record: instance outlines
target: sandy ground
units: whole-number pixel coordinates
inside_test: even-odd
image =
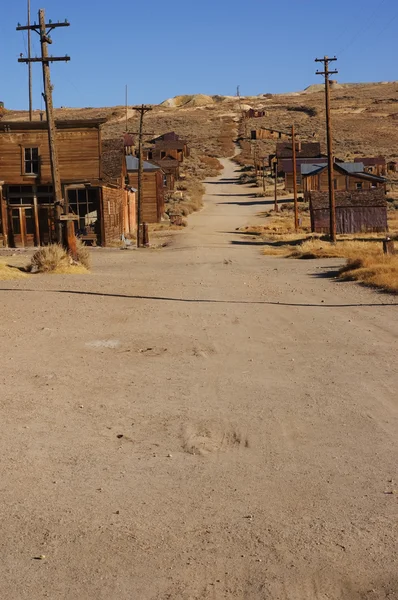
[[[329,278],[338,261],[296,261],[262,256],[257,242],[236,235],[235,228],[253,221],[253,216],[268,205],[249,197],[250,189],[233,183],[233,164],[225,161],[225,172],[207,185],[207,208],[190,218],[190,227],[167,249],[134,251],[93,249],[93,274],[81,276],[34,276],[22,281],[0,282],[2,306],[0,400],[0,598],[7,600],[141,600],[398,599],[397,543],[398,525],[398,427],[397,298]]]

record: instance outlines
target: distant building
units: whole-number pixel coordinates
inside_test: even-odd
[[[261,118],[266,116],[266,111],[264,110],[259,110],[253,109],[251,108],[244,113],[244,115],[246,119],[257,118]]]
[[[164,174],[160,166],[154,164],[143,160],[142,202],[141,210],[142,222],[153,223],[160,222],[165,210],[164,201]],[[128,184],[131,187],[138,189],[139,158],[130,155],[125,156]]]
[[[259,128],[261,129],[251,130],[251,140],[289,140],[289,134],[274,129],[266,128]]]
[[[387,167],[385,158],[382,155],[377,157],[373,157],[355,158],[354,162],[358,163],[362,163],[364,166],[364,171],[368,173],[373,174],[380,176],[385,176],[387,173]]]

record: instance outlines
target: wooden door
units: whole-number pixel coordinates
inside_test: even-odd
[[[33,207],[14,207],[9,209],[9,220],[11,244],[15,247],[20,247],[35,246],[35,224]]]

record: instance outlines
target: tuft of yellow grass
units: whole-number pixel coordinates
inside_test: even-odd
[[[356,259],[364,256],[379,255],[383,255],[381,240],[380,242],[348,240],[339,241],[335,244],[319,239],[309,239],[291,250],[288,254],[289,257],[305,259],[326,258],[343,258]]]
[[[87,266],[88,266],[90,257],[87,248],[86,249],[81,242],[77,244],[77,255],[81,262],[77,263],[73,263],[70,256],[63,247],[57,244],[53,244],[39,249],[32,255],[31,263],[28,268],[33,273],[69,274],[83,274],[88,272]]]
[[[0,280],[3,281],[22,279],[27,277],[27,274],[23,272],[16,267],[11,267],[4,262],[0,262]]]
[[[366,285],[379,288],[389,292],[398,293],[398,255],[368,255],[361,258],[349,258],[346,265],[341,269],[339,277],[343,279],[349,279],[358,281]]]

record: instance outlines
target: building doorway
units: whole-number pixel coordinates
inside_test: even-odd
[[[10,236],[12,245],[17,248],[22,247],[35,246],[35,223],[33,207],[13,207],[9,209]]]

